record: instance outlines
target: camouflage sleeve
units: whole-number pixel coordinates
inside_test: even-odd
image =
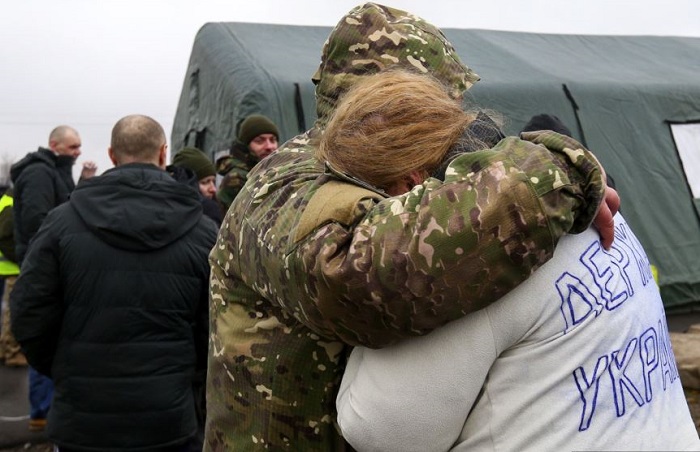
[[[241,168],[237,166],[232,166],[223,178],[217,191],[217,199],[225,208],[227,210],[246,182],[248,170],[245,168]]]
[[[358,207],[368,211],[353,229],[335,223],[326,224],[309,235],[288,259],[287,267],[293,271],[290,280],[305,281],[306,285],[297,297],[284,297],[286,306],[299,320],[321,334],[338,338],[348,344],[376,348],[388,345],[408,336],[425,334],[450,321],[482,308],[506,294],[552,257],[556,243],[566,232],[580,232],[590,224],[603,197],[604,184],[600,167],[595,157],[574,140],[550,132],[524,135],[528,142],[513,137],[504,139],[494,149],[465,154],[455,159],[447,170],[445,183],[430,179],[407,194],[370,205],[374,201],[364,200]]]

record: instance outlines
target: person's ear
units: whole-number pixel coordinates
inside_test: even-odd
[[[111,147],[108,147],[108,155],[110,160],[113,164],[114,166],[118,166],[118,163],[113,151]]]
[[[417,185],[422,184],[426,178],[425,173],[422,171],[417,170],[413,170],[409,173],[407,183],[408,183],[409,191]]]
[[[163,169],[165,169],[167,165],[167,144],[165,143],[160,147],[159,151],[158,162],[158,166]]]
[[[410,191],[417,185],[422,184],[426,177],[424,172],[417,170],[412,170],[408,175],[404,177],[400,180],[387,187],[385,191],[391,196],[396,196],[404,194]]]

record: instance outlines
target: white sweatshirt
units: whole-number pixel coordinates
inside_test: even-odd
[[[337,400],[338,422],[347,440],[360,451],[456,451],[675,450],[700,450],[700,442],[684,396],[668,334],[663,306],[650,270],[649,259],[621,215],[617,215],[614,247],[608,252],[600,246],[597,233],[591,229],[579,235],[563,237],[552,260],[511,293],[486,309],[451,323],[425,337],[412,339],[382,350],[356,348],[351,355]]]

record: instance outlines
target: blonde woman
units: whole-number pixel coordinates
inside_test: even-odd
[[[459,101],[450,97],[444,85],[429,75],[420,75],[398,69],[388,71],[368,78],[358,85],[345,96],[332,117],[320,141],[316,156],[320,160],[328,163],[331,169],[357,178],[391,196],[404,194],[416,185],[421,184],[443,165],[448,152],[454,152],[454,148],[487,149],[497,143],[486,143],[474,134],[464,133],[477,118],[478,113],[464,112]],[[495,136],[499,133],[496,123],[491,123]],[[482,127],[489,127],[488,123],[481,122]]]

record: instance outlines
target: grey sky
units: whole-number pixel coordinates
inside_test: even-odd
[[[192,44],[197,31],[204,23],[212,21],[282,23],[333,26],[343,14],[360,2],[344,0],[260,0],[249,2],[230,0],[24,0],[4,3],[0,29],[0,158],[15,160],[40,145],[45,145],[50,128],[62,123],[77,127],[83,139],[83,160],[90,159],[98,162],[101,172],[110,167],[106,154],[111,126],[122,116],[133,113],[147,114],[159,120],[169,134]],[[492,0],[479,2],[464,0],[396,0],[383,3],[413,12],[442,27],[580,34],[676,35],[700,37],[700,0]]]

